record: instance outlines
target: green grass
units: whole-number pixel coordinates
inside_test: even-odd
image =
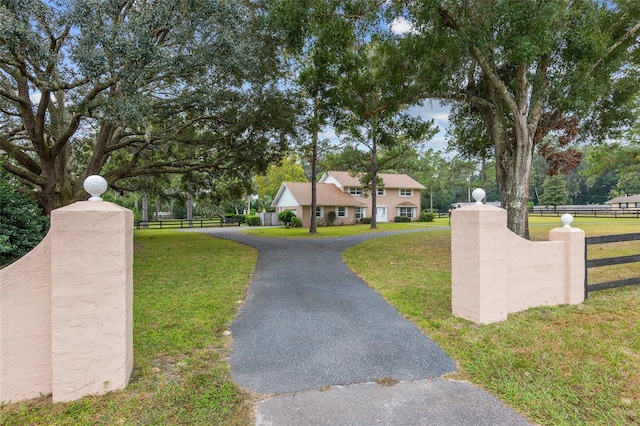
[[[579,425],[631,424],[640,422],[640,286],[593,293],[583,305],[546,307],[510,315],[508,320],[497,324],[479,326],[451,315],[450,232],[437,230],[428,233],[408,234],[367,241],[349,249],[344,256],[346,262],[375,289],[444,348],[459,363],[460,371],[453,377],[469,380],[487,389],[528,418],[540,424]],[[123,390],[64,404],[52,404],[50,397],[0,407],[0,425],[151,424],[206,424],[253,425],[254,395],[240,389],[231,380],[227,361],[230,339],[226,332],[251,278],[258,254],[251,248],[201,234],[145,230],[135,234],[134,293],[134,347],[135,365],[131,384]],[[592,235],[638,232],[638,221],[578,218],[574,224]],[[532,239],[545,240],[548,230],[561,225],[558,218],[531,218]],[[310,237],[306,228],[276,229],[250,229],[250,233],[278,237]],[[368,226],[319,227],[320,237],[339,236],[369,232]],[[426,226],[447,226],[448,218],[429,224],[381,224],[379,231]],[[593,255],[602,257],[621,252],[639,252],[636,246],[606,247]],[[613,270],[604,274],[613,279],[621,272]]]
[[[130,385],[123,390],[101,396],[87,397],[74,402],[53,404],[50,397],[0,407],[0,425],[76,425],[80,424],[137,425],[195,424],[210,425],[247,425],[253,423],[253,396],[236,386],[231,379],[227,361],[230,339],[226,332],[250,281],[257,257],[256,250],[202,234],[147,230],[135,233],[134,286],[134,369]]]
[[[480,326],[451,315],[450,231],[437,231],[426,233],[402,235],[364,242],[347,250],[344,256],[346,263],[402,313],[438,342],[458,363],[460,370],[454,377],[469,380],[487,389],[531,420],[541,424],[568,425],[585,425],[638,424],[640,418],[640,286],[591,293],[584,304],[572,306],[544,307],[510,315],[508,320],[500,323]],[[625,220],[605,223],[579,219],[573,225],[585,229],[587,236],[637,232],[638,224]],[[560,222],[532,220],[531,233],[534,240],[545,240],[548,231]],[[635,254],[640,249],[636,241]]]

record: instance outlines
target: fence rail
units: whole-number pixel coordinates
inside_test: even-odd
[[[630,263],[640,262],[640,255],[632,255],[598,259],[587,259],[589,245],[634,241],[640,241],[640,233],[631,233],[629,234],[611,235],[603,236],[589,237],[585,238],[585,297],[592,291],[596,291],[632,285],[640,284],[640,277],[629,278],[593,284],[588,284],[588,268],[614,265]]]
[[[135,221],[134,224],[135,229],[169,229],[192,228],[217,227],[227,226],[231,225],[240,226],[241,222],[241,219],[235,218],[220,218],[197,219],[189,220],[185,219],[179,220],[169,220],[147,221]]]
[[[575,217],[581,216],[584,217],[597,217],[620,218],[640,218],[640,209],[623,209],[619,210],[609,209],[590,209],[568,208],[557,208],[556,210],[550,209],[541,209],[533,208],[535,209],[529,212],[529,216],[560,216],[566,213],[572,214]]]

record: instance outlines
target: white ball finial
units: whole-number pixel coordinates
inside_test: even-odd
[[[571,228],[571,226],[570,226],[574,219],[572,215],[567,213],[561,216],[561,220],[564,228]]]
[[[476,201],[475,204],[482,204],[482,200],[484,199],[486,194],[484,190],[480,188],[477,188],[473,190],[472,195],[473,199],[477,200]]]
[[[98,175],[89,175],[85,180],[83,184],[85,191],[91,195],[88,201],[102,201],[101,195],[107,190],[108,185],[106,180],[102,177]]]

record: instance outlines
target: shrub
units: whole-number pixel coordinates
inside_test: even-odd
[[[423,211],[420,216],[418,220],[418,221],[423,222],[432,222],[435,220],[435,216],[436,216],[434,212]]]
[[[400,216],[396,216],[394,219],[395,222],[411,222],[411,218],[410,217]]]
[[[292,224],[292,219],[293,217],[297,217],[295,213],[293,211],[289,210],[285,210],[281,212],[279,212],[277,217],[280,222],[284,223],[285,226],[291,226]]]
[[[246,219],[247,225],[252,226],[260,226],[260,219],[258,216],[254,215],[250,215],[246,217]]]
[[[293,227],[302,227],[302,223],[301,219],[294,215],[291,219],[291,223]]]
[[[36,246],[44,237],[48,229],[48,217],[44,216],[40,208],[33,199],[18,192],[17,187],[10,179],[6,172],[0,168],[0,211],[0,254],[0,265],[8,264],[20,258]]]
[[[363,217],[365,218],[361,218],[360,221],[361,224],[370,224],[371,222],[371,218],[369,217]]]
[[[329,211],[327,215],[327,226],[333,226],[334,223],[336,219],[336,213],[333,211]]]
[[[234,219],[234,221],[238,221],[241,223],[245,223],[246,221],[246,215],[240,214],[225,214],[224,217],[228,219]]]

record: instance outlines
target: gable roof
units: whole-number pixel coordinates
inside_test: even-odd
[[[379,173],[378,175],[384,183],[385,188],[421,189],[427,189],[422,185],[413,179],[405,174],[393,174]],[[330,176],[340,183],[341,187],[361,187],[362,185],[360,181],[361,172],[352,177],[351,172],[341,171],[328,171],[321,177],[320,182],[323,182]]]
[[[342,192],[335,184],[316,183],[316,192],[317,206],[364,206],[367,205],[356,198],[347,193]],[[311,183],[307,182],[283,182],[272,204],[273,207],[286,188],[288,190],[300,206],[311,206]]]
[[[640,202],[640,194],[633,194],[635,195],[617,197],[612,199],[605,202],[605,204],[613,204],[629,202]]]

